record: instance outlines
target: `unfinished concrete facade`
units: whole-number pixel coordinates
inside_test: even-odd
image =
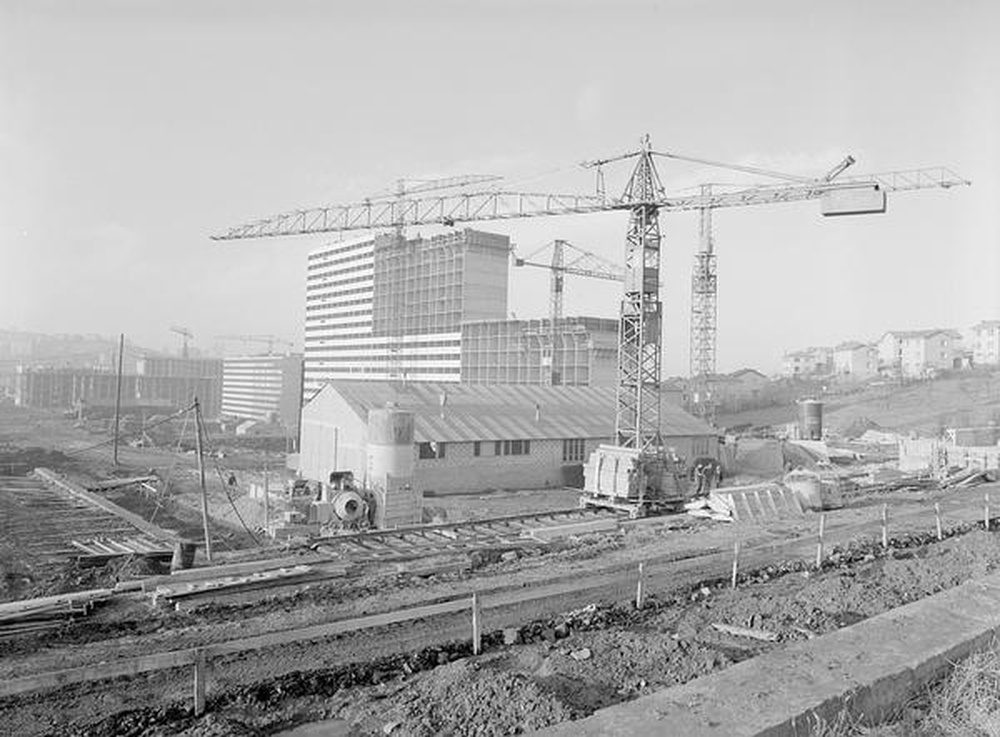
[[[484,321],[467,323],[462,326],[461,365],[461,379],[463,383],[484,384],[546,384],[574,386],[615,386],[616,376],[618,322],[612,319],[585,317],[561,319],[554,327],[549,319]]]
[[[307,397],[320,389],[325,382],[338,379],[460,381],[461,324],[471,320],[504,319],[507,311],[507,281],[510,244],[506,236],[466,229],[427,238],[405,238],[395,233],[330,244],[310,253],[308,262],[305,339],[305,380]]]

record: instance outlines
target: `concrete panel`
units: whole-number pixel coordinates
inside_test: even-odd
[[[899,608],[816,639],[796,643],[679,686],[596,712],[590,717],[535,733],[554,737],[683,735],[687,737],[793,737],[810,734],[818,717],[830,721],[844,708],[857,717],[876,720],[890,714],[902,698],[945,672],[951,663],[989,644],[1000,631],[1000,575],[993,575]]]

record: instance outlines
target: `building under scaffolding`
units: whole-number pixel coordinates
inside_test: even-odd
[[[461,324],[468,321],[503,319],[507,310],[507,281],[510,246],[509,237],[465,229],[429,238],[406,238],[394,233],[329,244],[309,254],[306,292],[305,379],[307,396],[334,379],[460,381]]]
[[[461,379],[463,383],[480,384],[513,384],[591,386],[614,386],[616,381],[617,343],[618,321],[613,319],[579,317],[559,319],[554,328],[550,319],[480,321],[463,324],[461,336]]]

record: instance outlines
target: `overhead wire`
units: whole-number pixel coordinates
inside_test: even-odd
[[[261,547],[261,542],[254,533],[248,526],[236,505],[230,493],[228,485],[223,476],[221,467],[219,463],[217,454],[211,451],[208,436],[206,432],[203,436],[203,457],[207,451],[212,457],[213,461],[213,465],[219,478],[224,494],[234,513],[241,525],[256,546]],[[197,433],[203,431],[203,425],[196,416],[195,429]]]

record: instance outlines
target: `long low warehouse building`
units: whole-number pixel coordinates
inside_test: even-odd
[[[360,381],[334,381],[327,384],[303,407],[299,472],[303,478],[326,482],[333,471],[352,471],[357,479],[365,479],[368,411],[392,405],[415,413],[414,484],[420,491],[443,493],[581,486],[583,462],[599,444],[612,442],[615,406],[615,389],[604,387],[497,385],[493,386],[435,383],[403,383]],[[675,406],[663,402],[661,426],[665,444],[686,460],[702,457],[718,458],[718,431]]]

